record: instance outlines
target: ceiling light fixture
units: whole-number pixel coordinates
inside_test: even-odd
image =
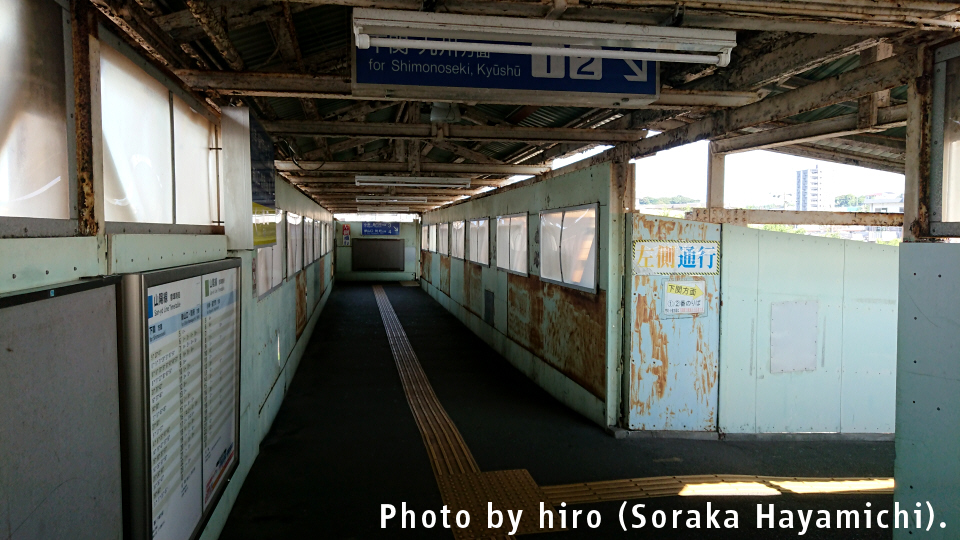
[[[356,45],[359,49],[379,47],[534,55],[548,55],[687,63],[711,64],[722,67],[729,64],[731,52],[736,45],[736,33],[732,31],[649,26],[434,13],[361,8],[355,8],[353,22]],[[649,50],[616,50],[624,48]]]
[[[382,196],[359,196],[355,199],[357,203],[427,203],[427,197],[403,196],[397,196],[386,195]]]
[[[388,213],[409,212],[409,207],[403,206],[363,206],[357,205],[357,212],[362,213]]]
[[[453,188],[463,188],[470,187],[470,178],[459,178],[415,177],[381,176],[361,176],[357,175],[355,181],[357,186],[385,186],[418,187]]]

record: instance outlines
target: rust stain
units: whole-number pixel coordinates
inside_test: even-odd
[[[653,402],[663,399],[666,391],[669,369],[668,338],[658,318],[656,301],[654,300],[658,287],[658,281],[645,276],[638,276],[645,286],[650,285],[649,296],[642,294],[637,296],[635,308],[634,328],[636,347],[640,353],[641,363],[643,367],[642,371],[632,370],[632,379],[631,386],[636,389],[636,383],[644,379],[647,373],[654,378],[650,395],[644,401],[635,390],[631,392],[631,408],[636,408],[640,415],[644,415]],[[651,352],[649,358],[644,358],[642,343],[645,337],[649,339]],[[647,336],[642,335],[646,325]]]
[[[433,283],[431,274],[432,258],[432,253],[428,251],[421,251],[421,278],[429,283]]]
[[[540,281],[537,276],[525,277],[513,274],[508,274],[508,335],[536,355],[600,399],[606,398],[606,292],[592,294]]]
[[[483,300],[482,267],[478,264],[464,261],[463,284],[463,296],[465,304],[468,310],[482,318],[484,309]]]
[[[307,323],[307,293],[306,272],[299,272],[296,276],[296,303],[295,307],[296,329],[296,337],[299,339]]]
[[[539,357],[543,358],[543,339],[542,334],[543,312],[543,300],[539,280],[532,276],[527,278],[514,274],[508,274],[508,336]]]
[[[83,236],[95,236],[98,232],[98,224],[95,212],[95,196],[93,186],[93,134],[91,56],[89,52],[90,37],[98,37],[98,25],[94,8],[85,2],[71,2],[71,18],[72,36],[75,109],[78,225],[78,233]]]
[[[450,257],[448,256],[440,255],[440,270],[439,289],[448,296],[450,295]]]

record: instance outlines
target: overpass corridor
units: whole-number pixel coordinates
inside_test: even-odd
[[[278,415],[241,490],[221,538],[357,538],[380,537],[504,538],[512,528],[506,510],[523,511],[515,534],[539,533],[567,538],[621,537],[623,531],[617,515],[625,499],[627,527],[631,526],[630,507],[645,503],[646,529],[654,528],[649,518],[655,510],[683,511],[679,527],[655,531],[658,538],[698,538],[700,531],[683,526],[693,510],[704,516],[708,500],[724,520],[726,509],[737,512],[739,530],[724,530],[730,538],[773,537],[756,528],[757,505],[772,503],[797,511],[878,509],[892,507],[893,442],[848,441],[738,441],[644,438],[616,439],[555,400],[508,363],[417,286],[336,284],[298,371]],[[472,520],[465,528],[424,527],[421,514],[430,509],[438,515],[446,504],[452,526],[458,509],[468,510]],[[815,538],[890,538],[890,529],[844,530],[817,530]],[[554,531],[542,532],[539,527],[540,504],[556,511]],[[504,528],[487,530],[487,502],[504,513]],[[415,528],[401,528],[402,504],[416,515]],[[381,503],[395,506],[397,514],[381,529]],[[602,518],[596,530],[585,523],[588,511],[597,510]],[[566,530],[560,528],[560,511],[566,512]],[[776,533],[793,537],[798,532],[778,529]],[[583,510],[573,528],[573,510]]]

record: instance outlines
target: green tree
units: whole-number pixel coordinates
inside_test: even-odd
[[[782,224],[766,224],[761,227],[762,230],[777,232],[780,232],[796,234],[806,234],[805,230],[794,227]]]
[[[862,206],[865,200],[865,196],[858,196],[851,194],[846,194],[835,197],[835,206],[840,207],[853,207]]]

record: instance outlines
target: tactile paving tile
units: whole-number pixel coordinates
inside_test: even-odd
[[[527,470],[508,470],[475,474],[439,475],[437,479],[443,501],[452,512],[450,516],[455,516],[457,511],[464,510],[470,512],[471,520],[469,526],[463,529],[453,528],[454,537],[459,540],[487,538],[506,538],[512,527],[506,510],[522,511],[516,535],[562,530],[559,527],[559,517],[554,513],[553,522],[554,528],[540,528],[540,504],[543,503],[545,511],[554,512],[553,507]],[[503,516],[503,527],[496,529],[487,529],[488,503],[492,503],[492,508],[501,512]],[[549,525],[549,520],[545,519],[545,525]]]

